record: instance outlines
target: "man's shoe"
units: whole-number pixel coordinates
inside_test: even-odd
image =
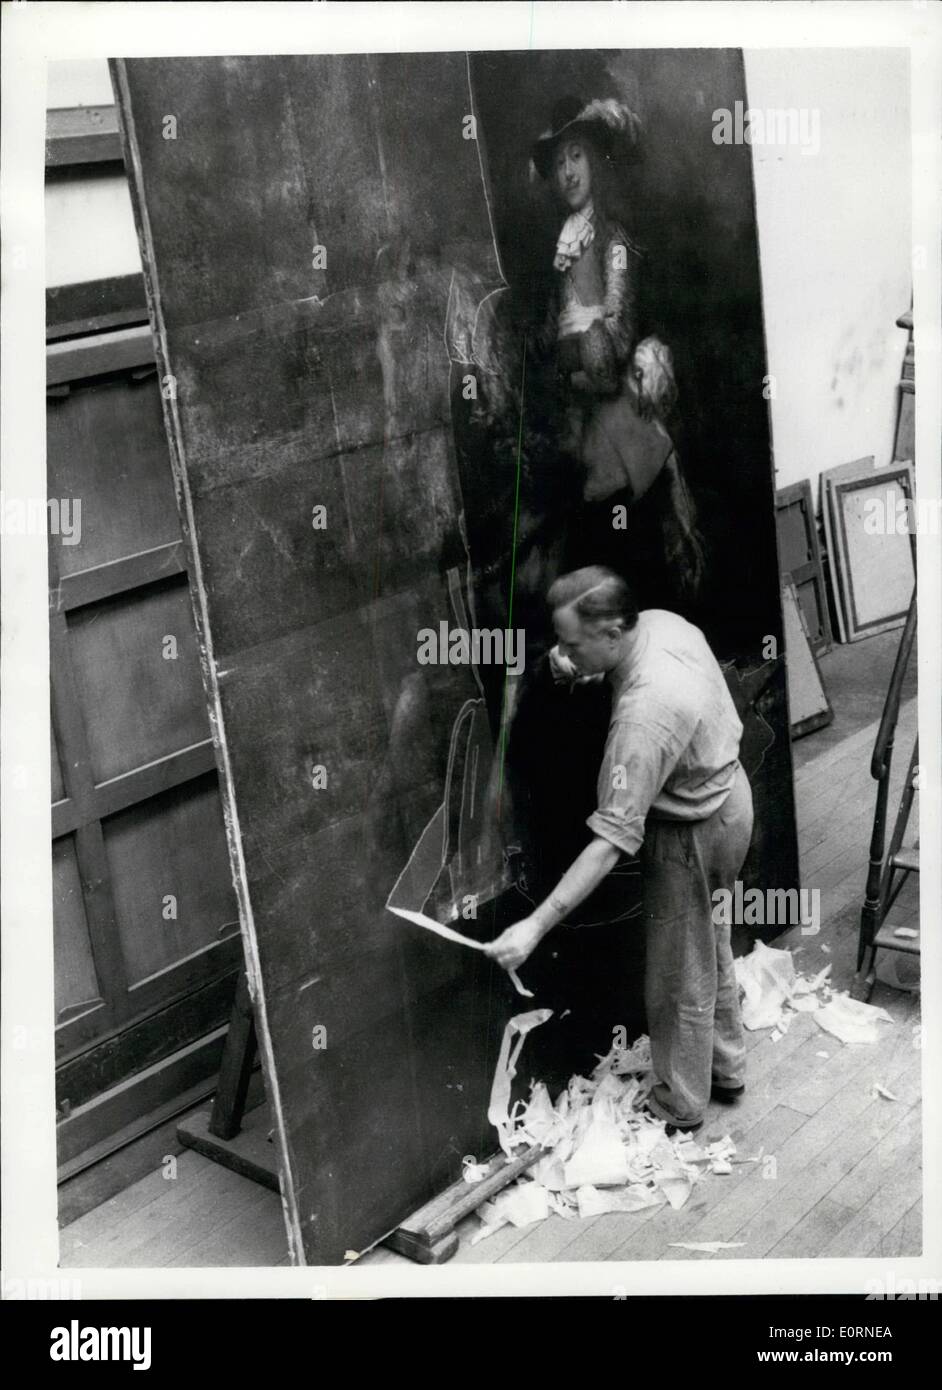
[[[678,1133],[692,1133],[703,1127],[704,1119],[693,1122],[664,1122],[651,1108],[645,1099],[633,1105],[634,1112],[645,1116],[660,1123],[665,1123],[665,1130],[667,1137],[672,1137]]]
[[[704,1120],[683,1124],[666,1123],[665,1128],[666,1137],[672,1137],[678,1133],[684,1134],[696,1132],[702,1128]]]
[[[711,1098],[722,1104],[732,1104],[742,1097],[745,1090],[745,1086],[731,1087],[721,1086],[714,1083],[711,1087]]]

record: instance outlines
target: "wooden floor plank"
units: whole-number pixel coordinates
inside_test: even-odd
[[[921,1142],[911,1137],[908,1147],[903,1149],[892,1168],[884,1171],[879,1200],[873,1200],[854,1214],[851,1219],[821,1250],[822,1257],[829,1258],[915,1255],[921,1253],[921,1232],[917,1233],[910,1228],[902,1232],[908,1244],[906,1248],[898,1248],[899,1234],[891,1241],[890,1234],[921,1196],[921,1181],[919,1177]]]
[[[775,1159],[775,1176],[766,1177],[765,1165],[755,1181],[741,1184],[726,1197],[720,1199],[690,1235],[690,1239],[702,1241],[724,1241],[743,1240],[750,1244],[750,1232],[768,1204],[780,1201],[783,1188],[795,1179],[800,1186],[813,1172],[814,1166],[843,1135],[855,1136],[860,1117],[874,1103],[868,1090],[861,1086],[838,1092],[832,1104],[825,1106],[806,1119],[771,1157]],[[804,1187],[811,1205],[828,1191],[811,1194],[811,1182]],[[895,1081],[896,1077],[892,1068],[887,1068],[887,1077]],[[919,1194],[910,1190],[910,1201]],[[750,1249],[743,1257],[753,1257]],[[842,1174],[837,1173],[829,1186]],[[796,1211],[795,1220],[802,1213]]]
[[[816,819],[806,820],[800,838],[804,859],[814,851],[823,849],[834,842],[838,831],[850,824],[861,814],[872,819],[875,802],[876,785],[868,778],[866,784],[859,782],[829,792],[827,799],[823,798]]]
[[[482,1222],[473,1214],[462,1222],[457,1229],[459,1240],[459,1248],[452,1261],[464,1264],[486,1264],[493,1263],[500,1259],[504,1253],[526,1238],[529,1228],[503,1227],[492,1235],[472,1245],[471,1240],[481,1228]],[[554,1216],[540,1226],[545,1226],[561,1219]]]
[[[870,775],[868,755],[863,763],[849,761],[846,768],[837,769],[834,775],[828,770],[820,779],[796,791],[797,808],[800,819],[799,841],[807,846],[820,841],[822,832],[840,816],[865,806],[872,817],[876,801],[877,783]],[[899,797],[908,769],[902,758],[893,763],[890,782],[891,793]]]
[[[862,812],[845,828],[846,840],[833,842],[828,846],[832,852],[826,862],[817,866],[812,873],[805,872],[803,881],[806,886],[817,888],[823,895],[838,886],[850,877],[856,878],[865,886],[868,862],[867,854],[863,844],[872,824],[872,812]]]
[[[923,1250],[923,1220],[922,1199],[907,1210],[900,1219],[885,1235],[881,1234],[878,1244],[878,1252],[881,1256],[889,1258],[899,1258],[920,1255]]]
[[[731,1108],[730,1120],[735,1126],[753,1128],[758,1120],[781,1104],[790,1102],[788,1097],[810,1098],[806,1103],[791,1107],[807,1114],[813,1113],[822,1104],[840,1091],[857,1069],[866,1065],[867,1059],[856,1054],[842,1055],[843,1050],[840,1043],[824,1034],[810,1015],[803,1015],[791,1027],[801,1040],[799,1045],[791,1055],[784,1056],[778,1065],[750,1081],[747,1093],[740,1105]],[[770,1052],[776,1047],[781,1048],[787,1039],[778,1044],[768,1043]]]
[[[803,1162],[787,1164],[784,1173],[780,1164],[775,1200],[766,1204],[761,1211],[754,1214],[729,1239],[747,1239],[750,1259],[768,1255],[803,1220],[809,1211],[825,1197],[834,1198],[834,1189],[855,1161],[877,1166],[875,1151],[880,1140],[894,1126],[895,1118],[888,1102],[872,1102],[853,1122],[813,1153],[807,1153]],[[908,1184],[911,1200],[919,1194],[919,1172],[911,1176]],[[804,1131],[815,1121],[809,1120]],[[835,1228],[835,1235],[845,1225]],[[787,1177],[790,1168],[793,1176]]]
[[[896,1072],[908,1062],[912,1062],[912,1039],[905,1029],[891,1024],[877,1024],[886,1032],[881,1044],[844,1044],[819,1028],[814,1056],[805,1075],[795,1075],[783,1089],[780,1100],[811,1117],[849,1085],[864,1085],[868,1088],[881,1079],[879,1073],[885,1070]],[[828,1058],[818,1058],[818,1051],[827,1051]]]
[[[849,758],[856,766],[861,763],[868,768],[879,727],[880,720],[876,720],[804,764],[795,774],[795,784],[798,791],[809,782],[815,780],[825,773],[832,774],[837,764],[846,764]],[[914,698],[900,704],[897,728],[901,744],[906,734],[915,730],[918,700]]]
[[[879,727],[879,719],[862,728],[812,759],[796,772],[795,777],[796,786],[799,786],[821,772],[830,768],[846,759],[848,755],[853,756],[868,748],[872,749]],[[900,709],[901,717],[905,706],[901,705]]]
[[[271,1192],[248,1178],[225,1169],[220,1169],[220,1179],[191,1192],[180,1194],[166,1222],[144,1240],[128,1245],[122,1263],[130,1267],[164,1267],[184,1263],[202,1264],[206,1246],[221,1225],[238,1219],[256,1205],[259,1192]],[[278,1225],[283,1225],[280,1202],[276,1194],[272,1193]]]
[[[241,1209],[240,1195],[245,1182],[251,1189],[255,1184],[193,1153],[196,1164],[180,1165],[175,1180],[163,1179],[162,1195],[136,1213],[133,1219],[97,1238],[82,1243],[74,1248],[71,1263],[83,1267],[124,1267],[137,1249],[154,1241],[159,1245],[164,1242],[169,1229],[176,1230],[180,1242],[187,1243],[187,1220],[203,1209],[224,1212],[232,1208]]]
[[[613,1253],[643,1230],[652,1228],[660,1230],[670,1211],[662,1206],[633,1213],[611,1213],[586,1221],[573,1222],[573,1236],[561,1251],[549,1253],[549,1257],[557,1262],[601,1262],[624,1258]],[[516,1249],[503,1263],[522,1261],[528,1257]],[[539,1248],[534,1241],[534,1250]]]
[[[902,1112],[894,1111],[889,1133],[882,1137],[872,1152],[862,1156],[828,1194],[852,1210],[861,1210],[872,1202],[879,1203],[886,1179],[887,1172],[893,1170],[903,1152],[917,1154],[917,1168],[922,1129],[921,1105],[915,1102]],[[894,1106],[893,1102],[883,1101],[885,1107]],[[897,1093],[903,1096],[903,1088],[898,1086]]]
[[[601,1230],[605,1223],[612,1221],[630,1220],[630,1214],[621,1213],[579,1220],[569,1220],[555,1216],[526,1230],[526,1240],[517,1243],[498,1258],[500,1263],[523,1263],[564,1262],[570,1259],[569,1250],[576,1240],[593,1230]],[[637,1214],[643,1219],[647,1212]]]
[[[801,854],[802,885],[828,888],[846,874],[845,862],[851,859],[866,871],[867,861],[861,850],[867,829],[872,826],[873,810],[872,806],[856,805],[835,818],[833,826],[822,841]]]
[[[818,1256],[825,1245],[842,1231],[853,1217],[853,1211],[826,1195],[807,1210],[784,1236],[766,1252],[772,1259],[812,1258]],[[760,1253],[752,1242],[742,1253],[752,1255]]]
[[[799,842],[803,872],[821,868],[815,856],[817,850],[829,851],[852,838],[863,847],[867,845],[875,807],[877,786],[869,771],[869,751],[862,759],[857,751],[849,750],[839,764],[813,771],[801,784],[796,783],[796,808],[800,827]],[[902,720],[897,733],[898,747],[906,752],[906,757],[898,756],[892,766],[889,797],[891,806],[897,806],[908,771],[908,751],[915,737],[916,721],[913,707]],[[867,826],[867,834],[861,834],[860,822]]]
[[[673,1259],[683,1252],[671,1248],[671,1242],[691,1239],[690,1232],[701,1225],[714,1205],[725,1198],[740,1184],[757,1181],[759,1166],[751,1162],[734,1166],[732,1174],[725,1176],[711,1175],[695,1188],[686,1205],[678,1210],[661,1209],[656,1219],[628,1234],[622,1242],[595,1258],[626,1260]],[[804,1118],[786,1107],[780,1106],[765,1116],[737,1142],[738,1157],[755,1156],[763,1148],[773,1153],[782,1146],[798,1126],[804,1122]]]
[[[176,1196],[191,1187],[199,1188],[211,1181],[211,1166],[189,1150],[176,1157],[176,1177],[172,1180],[165,1177],[163,1166],[60,1231],[60,1266],[95,1267],[87,1257],[90,1251],[104,1259],[109,1258],[109,1251],[127,1241],[127,1231],[138,1226],[156,1228],[166,1221],[168,1209],[172,1206]]]
[[[287,1251],[287,1239],[280,1197],[269,1189],[250,1183],[255,1191],[254,1200],[242,1211],[220,1225],[200,1246],[198,1250],[180,1251],[171,1263],[177,1265],[204,1267],[268,1267],[284,1259]]]

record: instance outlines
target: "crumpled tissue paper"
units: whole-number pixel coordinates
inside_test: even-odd
[[[862,1043],[873,1044],[879,1041],[878,1022],[892,1023],[892,1018],[884,1009],[851,998],[845,994],[837,994],[815,1014],[818,1025],[845,1043]]]
[[[650,1086],[650,1040],[641,1037],[632,1048],[615,1048],[598,1063],[590,1077],[575,1075],[553,1104],[544,1082],[533,1083],[528,1101],[510,1106],[510,1089],[525,1034],[551,1016],[549,1010],[538,1010],[512,1018],[506,1028],[492,1093],[489,1117],[497,1127],[502,1149],[510,1156],[517,1149],[538,1144],[546,1150],[525,1174],[477,1212],[483,1224],[473,1239],[475,1243],[507,1224],[527,1224],[551,1213],[568,1220],[615,1212],[632,1212],[655,1206],[683,1207],[696,1184],[711,1173],[728,1171],[729,1160],[737,1150],[728,1135],[702,1149],[688,1133],[667,1137],[664,1123],[635,1108]]]

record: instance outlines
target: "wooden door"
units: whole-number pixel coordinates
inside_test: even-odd
[[[241,952],[210,731],[205,710],[191,607],[149,328],[146,323],[50,342],[47,359],[53,830],[57,1087],[60,1163],[66,1174],[147,1113],[178,1099],[214,1073]]]

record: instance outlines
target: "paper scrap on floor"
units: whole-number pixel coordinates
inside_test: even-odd
[[[817,1022],[825,1030],[845,1043],[861,1043],[874,1044],[879,1041],[878,1022],[892,1023],[892,1019],[886,1010],[851,998],[845,994],[835,994],[830,1000],[816,1015]]]
[[[769,947],[757,941],[751,954],[735,960],[736,977],[743,992],[742,1013],[744,1026],[750,1030],[772,1029],[771,1039],[777,1043],[786,1032],[796,1013],[812,1013],[820,1027],[845,1043],[859,1042],[873,1044],[879,1040],[878,1022],[893,1022],[885,1010],[850,998],[847,994],[835,993],[830,981],[831,963],[826,964],[815,976],[809,977],[796,973],[792,952]]]
[[[742,1242],[731,1242],[716,1241],[712,1242],[669,1242],[670,1248],[679,1248],[697,1252],[701,1252],[713,1254],[721,1250],[740,1248],[746,1243]]]
[[[736,959],[735,966],[737,980],[743,993],[742,1004],[743,1025],[750,1030],[774,1029],[780,1037],[785,1035],[795,1012],[817,1012],[831,993],[829,979],[831,964],[826,964],[815,976],[807,977],[796,972],[792,952],[768,947],[758,940],[750,954]]]
[[[469,1183],[474,1183],[484,1180],[489,1174],[489,1167],[487,1163],[481,1164],[476,1162],[473,1155],[465,1155],[462,1160],[462,1175],[464,1180]]]
[[[546,1151],[525,1173],[477,1211],[483,1224],[471,1239],[473,1245],[506,1225],[521,1226],[542,1220],[551,1212],[565,1219],[582,1219],[611,1212],[634,1212],[654,1206],[683,1207],[695,1185],[711,1174],[730,1174],[736,1149],[729,1135],[702,1148],[688,1133],[667,1138],[665,1123],[635,1109],[651,1087],[649,1038],[643,1036],[630,1048],[614,1046],[588,1077],[573,1076],[554,1104],[543,1081],[532,1082],[528,1100],[510,1105],[510,1089],[526,1034],[548,1018],[550,1010],[536,1010],[510,1020],[505,1031],[488,1113],[507,1156],[538,1143]]]

